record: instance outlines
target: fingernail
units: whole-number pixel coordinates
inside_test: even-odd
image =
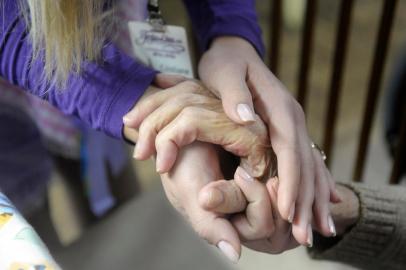
[[[157,154],[156,161],[156,171],[157,173],[161,173],[162,171],[162,159],[161,154],[160,156],[158,152]]]
[[[209,191],[211,192],[207,192],[203,193],[203,200],[202,198],[204,205],[208,208],[214,208],[216,207],[223,202],[224,199],[223,194],[220,190],[216,188],[213,188]]]
[[[334,237],[336,236],[336,230],[333,219],[332,218],[330,214],[328,217],[328,224],[331,235]]]
[[[237,107],[237,112],[241,120],[245,122],[255,121],[254,113],[253,112],[251,108],[246,104],[238,104]]]
[[[295,211],[295,205],[293,204],[290,209],[288,217],[288,222],[291,223],[293,222]]]
[[[237,263],[239,259],[239,255],[238,254],[232,246],[228,242],[221,240],[217,245],[217,246],[221,251],[231,262],[236,263]]]
[[[133,158],[137,159],[137,148],[135,145],[133,153]]]
[[[136,143],[133,154],[133,158],[138,159],[140,154],[141,143],[137,142],[139,143]]]
[[[254,181],[253,177],[248,174],[243,168],[239,166],[237,169],[237,173],[240,177],[246,181],[250,182]]]
[[[312,228],[310,224],[308,225],[307,240],[308,247],[312,247],[313,245],[313,237]]]
[[[130,118],[128,116],[124,116],[122,119],[124,124],[128,124],[130,122]]]

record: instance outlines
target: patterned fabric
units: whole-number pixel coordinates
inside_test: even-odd
[[[32,227],[28,224],[11,203],[1,192],[0,194],[0,269],[9,270],[58,270],[60,268],[52,258],[48,250],[42,242]]]

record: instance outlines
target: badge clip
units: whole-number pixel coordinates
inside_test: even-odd
[[[159,32],[165,32],[166,30],[166,24],[162,16],[162,14],[159,7],[159,0],[149,0],[147,9],[148,9],[149,16],[147,20],[148,23],[152,26],[154,31]]]

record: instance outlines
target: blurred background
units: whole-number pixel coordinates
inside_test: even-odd
[[[275,256],[257,253],[244,249],[238,265],[231,265],[214,248],[210,247],[195,235],[181,217],[174,212],[166,200],[152,162],[137,162],[130,159],[118,171],[114,169],[114,162],[109,163],[106,175],[111,192],[116,198],[112,208],[107,211],[89,206],[90,199],[97,195],[89,193],[92,183],[83,181],[83,160],[75,163],[68,158],[53,155],[55,167],[47,191],[47,203],[43,210],[30,215],[29,219],[65,269],[238,269],[242,270],[255,269],[352,269],[346,266],[327,262],[309,260],[304,247]],[[356,0],[353,7],[349,33],[347,56],[344,61],[340,100],[336,116],[335,138],[329,158],[330,168],[335,179],[339,181],[354,181],[354,167],[367,97],[367,93],[377,34],[384,0]],[[324,138],[329,102],[328,102],[340,8],[341,3],[347,0],[319,0],[315,14],[312,53],[305,52],[310,58],[308,93],[305,105],[309,132],[314,140],[322,145]],[[389,42],[387,59],[383,66],[381,91],[378,96],[376,115],[371,115],[372,125],[364,170],[361,181],[384,184],[389,182],[392,169],[392,159],[385,136],[386,117],[388,94],[395,79],[396,69],[401,63],[402,55],[406,55],[406,1],[398,1]],[[282,0],[279,14],[281,17],[277,74],[279,78],[296,97],[299,85],[298,81],[302,43],[303,24],[307,0]],[[272,15],[275,1],[257,0],[257,9],[265,43],[267,47],[266,63],[270,65],[276,56],[271,55]],[[189,21],[181,0],[161,0],[163,14],[168,24],[183,25],[191,32]],[[119,152],[127,158],[131,156],[132,149],[126,147]],[[98,141],[102,145],[116,144],[102,139]],[[99,135],[88,134],[89,139]],[[190,35],[191,48],[194,42]]]

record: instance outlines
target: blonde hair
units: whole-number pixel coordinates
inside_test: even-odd
[[[64,84],[70,72],[73,71],[79,73],[84,60],[98,60],[100,55],[103,44],[112,24],[112,5],[108,12],[104,10],[107,1],[103,0],[26,0],[26,5],[23,6],[23,13],[28,25],[30,37],[32,41],[34,54],[34,59],[43,53],[45,65],[44,74],[47,80],[53,79],[57,83]]]

